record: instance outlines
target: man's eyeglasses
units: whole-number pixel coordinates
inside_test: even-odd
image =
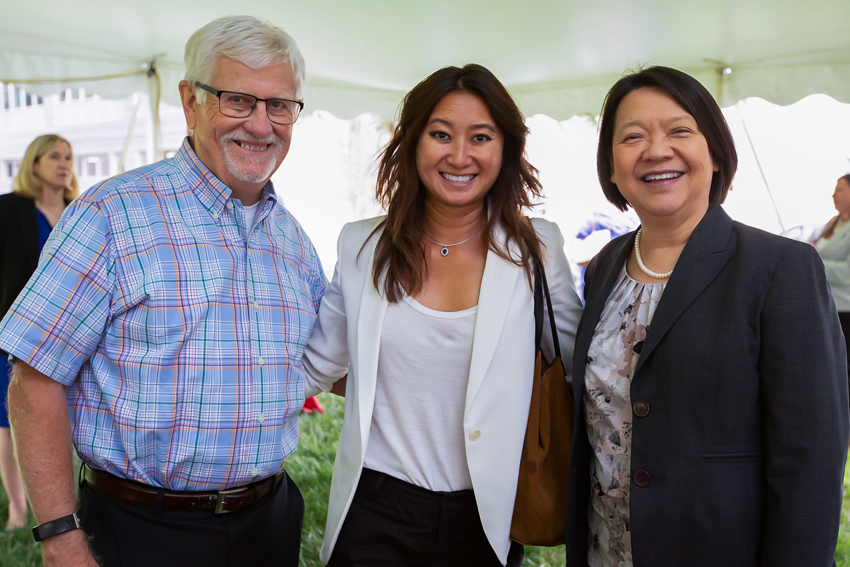
[[[294,124],[304,106],[303,102],[299,101],[278,98],[266,99],[243,93],[227,91],[220,91],[202,83],[194,82],[197,87],[219,98],[219,110],[223,115],[234,118],[247,118],[253,111],[259,101],[265,102],[268,119],[275,124],[286,125]]]

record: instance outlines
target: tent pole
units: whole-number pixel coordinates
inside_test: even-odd
[[[118,173],[123,173],[125,170],[125,163],[126,157],[131,140],[137,115],[142,102],[140,97],[136,103],[134,108],[129,127],[118,165]]]
[[[161,149],[160,132],[161,128],[159,110],[159,104],[161,96],[161,80],[158,72],[156,68],[156,59],[154,58],[149,62],[147,74],[149,78],[149,98],[151,110],[152,142],[152,154],[149,160],[151,164],[163,158]]]
[[[785,232],[786,229],[783,223],[777,206],[773,196],[767,179],[746,124],[743,111],[744,103],[743,101],[739,101],[736,105],[739,113],[740,120],[760,173],[774,210],[782,232]]]

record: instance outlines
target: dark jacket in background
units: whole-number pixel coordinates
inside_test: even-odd
[[[648,486],[631,485],[629,518],[635,567],[730,567],[833,566],[842,502],[842,483],[850,429],[846,356],[843,337],[821,260],[813,247],[733,222],[720,206],[709,209],[691,236],[678,261],[651,322],[631,384],[631,402],[648,401],[649,411],[644,417],[633,416],[631,475],[640,470],[649,473]],[[587,565],[590,448],[582,406],[585,390],[586,357],[601,312],[635,241],[633,233],[614,239],[591,261],[586,274],[586,307],[577,332],[574,362],[575,425],[570,474],[567,566]]]
[[[38,262],[38,224],[35,204],[34,200],[10,193],[0,195],[0,319],[5,316],[14,301],[36,269]]]

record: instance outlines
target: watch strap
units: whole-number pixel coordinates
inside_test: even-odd
[[[80,520],[76,512],[69,515],[50,521],[44,523],[37,526],[32,529],[34,540],[38,542],[51,537],[62,534],[69,531],[82,528]]]

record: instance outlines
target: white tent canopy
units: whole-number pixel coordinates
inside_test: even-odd
[[[501,0],[433,0],[429,2],[373,0],[328,0],[309,2],[256,0],[203,2],[82,0],[77,2],[7,2],[0,24],[0,81],[10,82],[48,78],[58,82],[26,85],[27,90],[39,94],[55,93],[73,85],[112,99],[150,88],[155,79],[146,74],[152,60],[162,82],[162,100],[179,105],[177,83],[183,75],[183,46],[192,32],[214,18],[236,12],[257,15],[285,28],[298,41],[307,61],[308,85],[304,96],[308,112],[319,109],[346,118],[369,112],[391,120],[404,93],[423,77],[442,66],[478,62],[490,68],[514,93],[527,117],[541,112],[559,120],[581,113],[598,113],[605,92],[625,69],[644,64],[664,64],[685,70],[701,79],[724,106],[754,95],[779,104],[790,104],[809,94],[822,93],[850,103],[850,3],[846,0],[713,0],[609,0],[593,3],[576,0],[543,0],[520,2]],[[71,79],[128,73],[138,73],[118,78],[68,83]]]

